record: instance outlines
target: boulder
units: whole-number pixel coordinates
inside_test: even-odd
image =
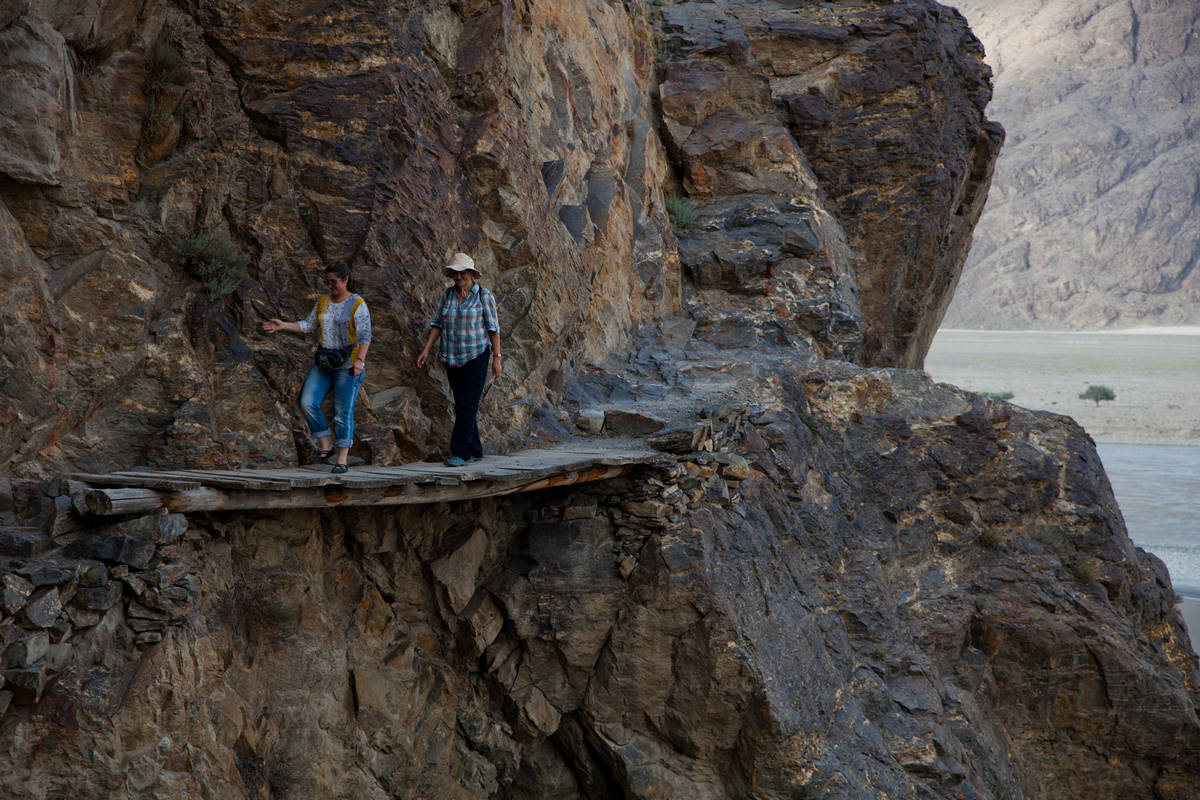
[[[49,634],[44,631],[36,631],[25,636],[8,646],[3,653],[4,669],[24,669],[30,667],[43,659],[50,644]]]
[[[19,612],[23,607],[33,591],[33,584],[21,576],[14,573],[6,573],[0,577],[0,609],[6,614],[12,616]]]
[[[604,416],[604,429],[610,434],[620,436],[641,436],[659,431],[667,425],[666,421],[654,415],[633,409],[608,409]]]
[[[45,629],[53,627],[63,609],[58,588],[52,587],[48,589],[40,589],[33,592],[23,610],[23,617],[29,624],[35,627]]]
[[[149,564],[154,555],[155,549],[155,541],[126,536],[102,534],[89,534],[74,540],[63,549],[66,554],[75,558],[95,559],[114,564],[123,564],[138,569],[143,569]]]

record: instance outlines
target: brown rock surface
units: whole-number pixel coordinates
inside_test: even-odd
[[[72,16],[67,3],[33,5],[3,32],[22,45],[4,52],[31,65],[13,74],[8,90],[46,106],[4,118],[14,129],[0,168],[11,179],[0,188],[6,254],[3,267],[22,307],[6,328],[6,415],[21,422],[0,456],[15,469],[186,464],[288,463],[298,456],[292,433],[303,429],[293,404],[309,355],[298,340],[263,338],[256,326],[265,316],[303,317],[311,306],[321,265],[344,259],[354,264],[380,333],[359,418],[364,457],[385,460],[434,450],[446,432],[445,389],[439,376],[417,373],[411,366],[441,281],[437,268],[454,249],[473,251],[501,300],[509,375],[489,397],[488,411],[524,401],[498,419],[494,440],[517,428],[565,362],[623,344],[636,321],[675,312],[679,295],[673,255],[662,251],[660,187],[667,171],[648,102],[654,33],[642,16],[600,3],[573,6],[310,9],[206,1],[186,12],[170,3],[149,3],[141,14],[107,7]],[[252,258],[231,294],[212,300],[176,262],[179,243],[202,231],[215,231]]]
[[[1069,420],[988,403],[911,371],[858,368],[844,361],[918,365],[955,279],[1000,133],[981,116],[988,88],[977,45],[957,15],[925,0],[890,3],[531,3],[45,2],[0,11],[0,26],[36,56],[19,74],[40,108],[67,116],[7,142],[0,206],[5,301],[0,449],[0,510],[17,538],[0,560],[5,592],[0,643],[16,660],[0,685],[0,796],[97,797],[780,798],[1045,798],[1084,786],[1089,797],[1184,796],[1200,773],[1196,670],[1162,565],[1130,545],[1090,442]],[[471,250],[500,299],[508,371],[484,404],[489,445],[568,437],[567,424],[633,412],[691,436],[660,463],[620,479],[443,507],[209,514],[100,522],[83,514],[77,482],[20,478],[60,469],[293,462],[308,446],[292,404],[309,357],[300,340],[259,336],[263,316],[303,317],[323,263],[351,260],[377,320],[357,454],[379,462],[436,450],[448,424],[441,378],[411,368],[448,253]],[[178,264],[180,242],[210,231],[250,257],[228,295]],[[673,231],[664,199],[684,192],[703,205],[693,226]]]
[[[446,390],[440,377],[410,366],[441,279],[436,268],[455,249],[473,251],[501,302],[508,372],[484,403],[490,443],[518,438],[537,405],[553,401],[576,364],[629,346],[636,328],[680,313],[680,258],[695,285],[687,306],[712,340],[755,338],[867,362],[918,364],[958,268],[957,249],[986,183],[986,76],[960,19],[925,0],[869,8],[691,3],[647,8],[602,3],[329,8],[212,0],[191,5],[48,2],[14,7],[5,27],[4,142],[0,147],[0,224],[7,247],[2,267],[20,312],[3,321],[6,381],[0,412],[10,423],[0,458],[16,472],[134,465],[284,463],[306,456],[308,444],[293,401],[307,365],[307,347],[294,337],[265,338],[256,327],[265,316],[300,318],[309,310],[321,265],[346,259],[356,270],[380,333],[359,411],[360,457],[376,461],[432,453],[446,436]],[[844,201],[875,154],[876,127],[857,124],[865,101],[878,125],[898,125],[917,156],[880,150],[877,173],[893,181],[869,213]],[[200,232],[213,235],[250,259],[244,271],[201,282],[180,265],[179,245]],[[678,241],[668,225],[664,192],[675,194],[673,170],[703,207],[699,222]],[[795,103],[823,86],[831,93],[830,120],[809,124]],[[927,186],[944,201],[914,209],[929,193],[898,187]],[[855,55],[823,62],[832,40]],[[948,242],[935,261],[919,242]],[[827,65],[820,81],[810,67],[813,58]],[[892,75],[899,57],[917,66]]]
[[[1187,797],[1200,771],[1199,675],[1162,564],[1129,543],[1094,448],[1068,419],[982,400],[913,372],[781,365],[760,358],[755,412],[727,412],[737,453],[691,453],[620,480],[443,506],[196,515],[180,543],[157,546],[158,566],[130,567],[119,606],[70,637],[54,656],[9,672],[23,704],[4,713],[0,790],[10,796],[52,795],[67,779],[75,793],[153,798],[278,796],[656,798],[799,797],[1060,798]],[[40,650],[42,634],[23,632],[13,656]]]
[[[989,112],[1009,130],[1010,140],[997,164],[994,186],[955,299],[946,316],[946,324],[959,328],[1063,329],[1200,324],[1200,204],[1196,179],[1200,166],[1200,82],[1196,52],[1200,26],[1200,6],[1193,2],[1048,0],[996,3],[983,0],[965,0],[957,4],[982,40],[996,73],[996,93]]]
[[[683,188],[707,209],[681,244],[680,257],[699,289],[722,288],[741,294],[759,292],[765,282],[775,294],[777,334],[819,341],[829,355],[872,365],[919,367],[949,302],[988,190],[992,166],[1004,133],[982,114],[990,95],[990,75],[978,44],[959,14],[934,3],[916,0],[888,4],[686,3],[663,8],[664,82],[660,87],[666,146],[683,174]],[[718,314],[706,306],[699,316],[710,319]],[[788,230],[786,237],[770,234],[773,226]],[[812,286],[824,288],[814,299]]]

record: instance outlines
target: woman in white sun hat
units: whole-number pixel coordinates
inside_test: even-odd
[[[489,362],[495,377],[501,376],[501,359],[498,318],[494,295],[477,283],[480,273],[471,257],[463,253],[456,253],[443,269],[443,274],[454,282],[443,292],[424,346],[416,361],[417,368],[424,368],[434,342],[441,340],[439,351],[455,401],[455,419],[450,446],[451,455],[443,462],[449,466],[460,466],[483,457],[483,453],[477,425],[477,413],[483,390]]]

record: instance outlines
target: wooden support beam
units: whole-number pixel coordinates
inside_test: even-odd
[[[440,503],[505,495],[612,478],[630,473],[638,464],[594,466],[530,479],[513,477],[494,480],[478,480],[451,485],[400,483],[389,486],[356,487],[351,483],[334,483],[321,487],[298,487],[285,492],[274,489],[221,489],[206,487],[177,491],[131,488],[97,488],[86,493],[86,504],[91,513],[99,515],[146,513],[161,508],[176,512],[403,505]]]
[[[85,502],[90,513],[98,515],[112,515],[142,513],[153,511],[163,505],[163,494],[157,490],[138,488],[112,488],[88,491],[85,497]]]

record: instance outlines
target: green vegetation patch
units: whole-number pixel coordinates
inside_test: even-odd
[[[992,400],[1003,401],[1011,400],[1016,395],[1011,391],[1007,391],[995,392],[985,391],[979,393],[981,397]]]
[[[1098,406],[1101,401],[1111,401],[1115,399],[1115,393],[1111,388],[1101,385],[1089,385],[1086,390],[1078,395],[1079,399],[1092,400]]]
[[[178,256],[181,264],[190,275],[203,283],[208,297],[214,300],[229,294],[233,291],[250,260],[250,256],[241,251],[226,237],[214,231],[200,232],[179,245]]]
[[[671,197],[666,202],[666,209],[674,227],[679,230],[685,230],[695,223],[699,215],[699,207],[689,197]]]
[[[1060,533],[1050,533],[1041,537],[1043,542],[1054,550],[1062,561],[1065,563],[1077,552],[1075,546]]]
[[[147,155],[164,136],[170,119],[178,110],[183,101],[177,90],[163,91],[168,86],[186,86],[193,80],[193,71],[190,63],[174,44],[161,36],[152,47],[150,57],[150,68],[147,89],[147,104],[135,155],[139,163],[145,164]]]
[[[1084,585],[1089,585],[1096,582],[1099,577],[1100,571],[1098,563],[1094,559],[1088,558],[1080,558],[1073,563],[1071,568],[1072,573],[1079,582]]]
[[[187,59],[172,42],[164,38],[159,38],[154,43],[151,54],[150,84],[153,89],[165,84],[187,85],[192,79],[192,68]]]

